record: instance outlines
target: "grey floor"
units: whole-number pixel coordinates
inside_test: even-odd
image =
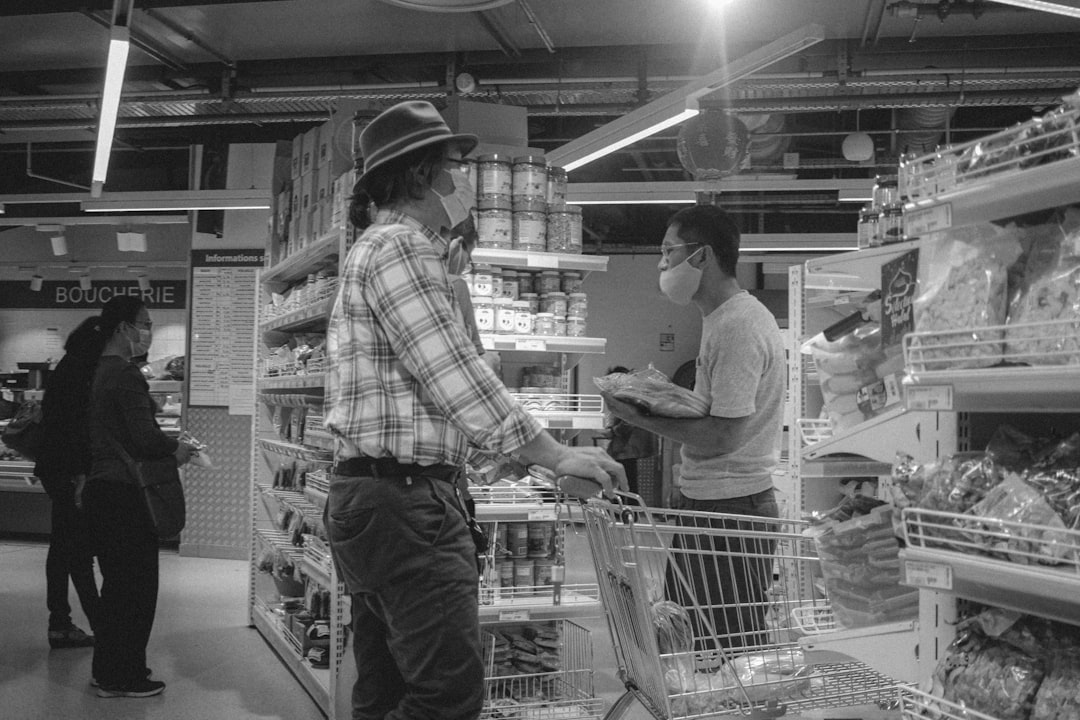
[[[158,611],[148,651],[148,664],[167,687],[162,695],[146,699],[97,698],[89,686],[91,649],[49,650],[46,637],[48,615],[45,605],[45,564],[47,545],[43,540],[0,540],[0,720],[253,720],[258,719],[321,720],[324,715],[247,620],[248,567],[246,562],[182,557],[168,549],[161,552],[161,583]],[[601,617],[577,621],[589,629],[594,648],[595,690],[609,708],[621,694],[607,629]],[[567,582],[590,582],[594,578],[586,540],[571,529],[567,533]],[[87,629],[73,590],[70,594],[76,623]]]

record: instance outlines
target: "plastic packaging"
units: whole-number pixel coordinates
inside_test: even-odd
[[[617,399],[635,405],[648,414],[666,417],[682,417],[687,418],[704,417],[709,414],[710,407],[707,400],[691,391],[674,384],[661,372],[657,370],[651,365],[646,369],[630,373],[612,373],[602,377],[593,377],[594,382],[601,391],[612,395]]]

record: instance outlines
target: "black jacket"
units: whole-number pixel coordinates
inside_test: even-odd
[[[91,467],[91,456],[89,434],[89,412],[90,388],[97,360],[67,353],[47,377],[42,405],[42,449],[36,462],[34,474],[39,477],[68,477],[80,474],[89,474]]]

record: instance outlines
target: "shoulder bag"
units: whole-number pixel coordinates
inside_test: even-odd
[[[176,537],[183,529],[186,522],[186,505],[183,487],[175,455],[171,454],[160,459],[136,461],[117,443],[116,443],[129,466],[141,489],[151,518],[158,536],[162,539]]]
[[[42,413],[40,401],[34,400],[26,400],[19,408],[16,414],[4,429],[0,438],[5,446],[30,460],[36,460],[41,449],[43,432],[41,425]]]

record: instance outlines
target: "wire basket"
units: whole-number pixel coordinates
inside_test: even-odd
[[[1072,319],[1030,323],[1021,323],[928,332],[916,332],[905,335],[903,345],[908,372],[915,375],[931,372],[978,368],[999,365],[1003,363],[1044,366],[1080,365],[1080,316]]]

